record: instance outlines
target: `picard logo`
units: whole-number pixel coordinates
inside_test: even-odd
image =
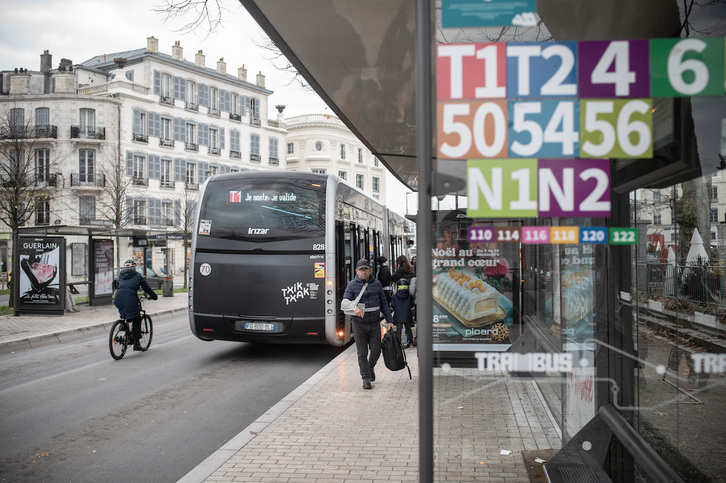
[[[248,228],[248,234],[255,235],[261,235],[268,234],[269,230],[270,229],[264,228]]]

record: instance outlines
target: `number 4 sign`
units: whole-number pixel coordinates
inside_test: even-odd
[[[467,160],[467,194],[469,201],[467,217],[501,218],[554,217],[610,217],[610,178],[609,161],[604,159],[543,160],[529,159],[500,159],[496,160]]]

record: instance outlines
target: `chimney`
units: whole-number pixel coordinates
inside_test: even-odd
[[[152,36],[151,36],[147,38],[147,45],[146,50],[153,53],[158,53],[158,39]]]
[[[265,76],[260,72],[257,74],[256,79],[256,85],[263,88],[265,87]]]
[[[238,79],[243,81],[247,81],[247,71],[243,64],[243,66],[239,68],[238,69]]]
[[[205,56],[202,51],[201,48],[195,56],[195,65],[198,67],[205,67]]]
[[[30,94],[31,75],[27,73],[27,70],[20,69],[18,73],[11,74],[10,76],[9,95],[25,95]]]
[[[218,62],[217,63],[217,72],[221,74],[226,74],[226,62],[224,62],[224,58],[220,58]]]
[[[181,47],[180,42],[181,41],[175,41],[174,45],[172,47],[172,58],[179,61],[183,61],[183,47]]]
[[[54,93],[59,94],[64,94],[75,93],[76,88],[75,81],[75,74],[73,71],[69,71],[65,70],[60,70],[54,73],[52,77],[54,84]]]
[[[40,72],[45,74],[50,72],[52,64],[52,55],[46,49],[42,55],[41,53],[40,60]]]

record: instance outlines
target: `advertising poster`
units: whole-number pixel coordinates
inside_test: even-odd
[[[112,240],[93,240],[93,251],[94,261],[93,265],[94,275],[94,296],[111,295],[113,292],[113,260],[114,246]]]
[[[65,287],[65,264],[62,258],[65,248],[65,239],[46,237],[44,238],[20,238],[18,242],[18,256],[20,269],[18,301],[20,309],[63,310],[63,296]]]
[[[472,220],[464,218],[460,211],[452,211],[438,226],[432,260],[433,266],[433,331],[434,349],[441,351],[502,351],[510,348],[513,332],[512,276],[518,265],[518,245],[486,242],[467,242],[467,228],[472,225]]]

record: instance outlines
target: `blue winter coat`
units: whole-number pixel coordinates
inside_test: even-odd
[[[128,320],[140,316],[140,306],[137,294],[140,287],[153,299],[158,298],[141,274],[131,267],[120,271],[118,283],[118,288],[114,298],[114,305],[118,308],[120,317]]]
[[[372,308],[379,307],[379,309],[364,312],[364,316],[362,318],[355,316],[351,316],[352,321],[368,323],[378,323],[380,313],[382,311],[387,322],[392,323],[392,315],[385,296],[380,282],[371,276],[366,282],[362,280],[357,276],[347,284],[344,294],[343,299],[350,300],[355,300],[358,296],[362,289],[364,284],[369,283],[358,304],[365,304],[365,308]]]

